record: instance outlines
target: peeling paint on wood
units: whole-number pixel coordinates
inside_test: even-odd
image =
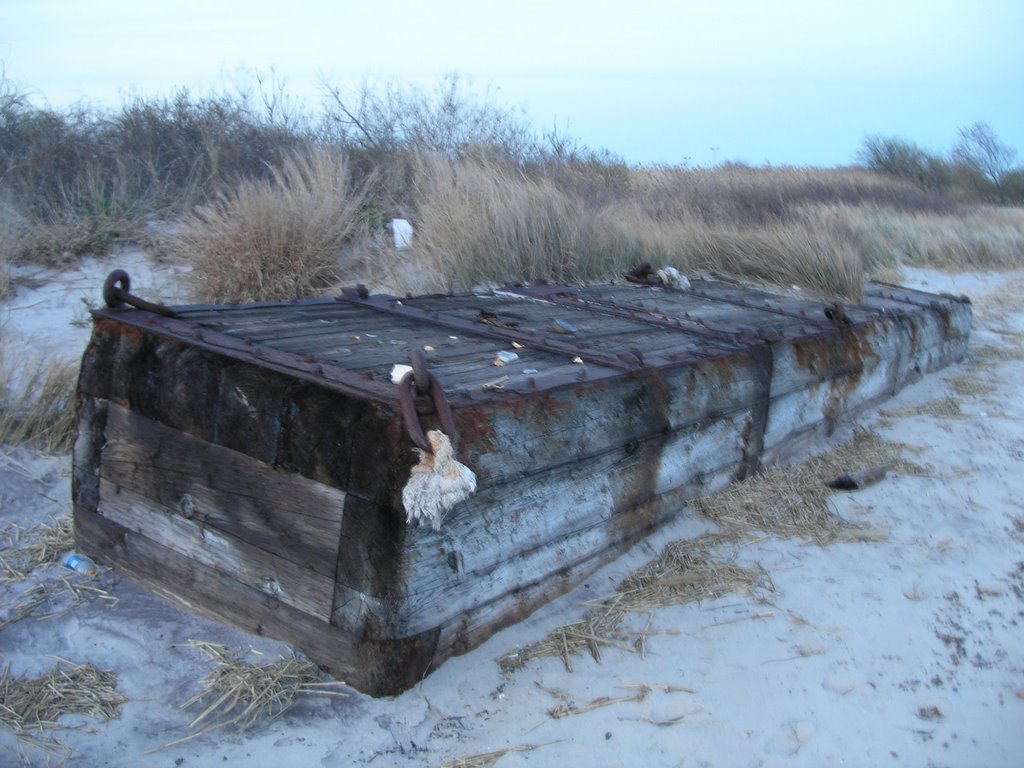
[[[861,305],[845,306],[771,293],[723,280],[694,280],[687,292],[630,284],[512,287],[487,294],[398,298],[347,291],[337,298],[251,305],[174,307],[174,317],[137,309],[97,310],[79,381],[80,414],[73,480],[77,536],[85,552],[193,610],[295,643],[336,675],[372,695],[397,694],[454,654],[464,652],[559,594],[683,509],[688,499],[718,490],[817,439],[920,376],[963,356],[972,323],[969,301],[873,284]],[[422,350],[453,411],[457,458],[476,472],[478,491],[453,509],[439,531],[407,525],[400,492],[416,460],[390,375],[393,364],[408,364],[412,350]],[[430,396],[416,396],[415,409],[425,429],[438,426]],[[500,385],[492,363],[501,351],[514,351],[518,358],[500,368]]]

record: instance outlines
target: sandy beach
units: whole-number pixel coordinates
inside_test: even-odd
[[[627,617],[620,644],[603,646],[600,657],[538,658],[511,672],[497,662],[583,615],[583,602],[609,598],[617,584],[671,543],[716,529],[689,510],[569,593],[469,653],[449,661],[413,689],[395,698],[374,699],[349,689],[345,697],[307,696],[276,721],[240,733],[227,727],[195,737],[189,724],[202,708],[183,709],[212,665],[189,641],[208,641],[247,651],[257,664],[293,654],[296,649],[196,617],[108,571],[93,581],[53,564],[0,584],[0,661],[17,678],[40,676],[61,659],[110,671],[125,702],[114,720],[69,715],[29,743],[0,728],[0,765],[167,766],[534,766],[978,766],[1019,766],[1024,745],[1024,398],[1024,273],[904,271],[904,283],[911,287],[972,297],[974,325],[968,359],[922,379],[858,420],[858,425],[902,445],[902,457],[922,469],[914,474],[893,471],[871,487],[830,497],[837,515],[877,533],[871,540],[817,545],[801,539],[762,534],[720,544],[713,557],[763,574],[756,587],[698,603],[664,607]],[[103,275],[128,261],[138,293],[173,302],[180,275],[150,265],[136,252],[60,275],[38,272],[2,308],[4,342],[79,356],[88,338],[87,304],[98,303]],[[40,525],[70,514],[70,458],[3,446],[0,457],[0,545],[23,547]],[[65,578],[97,588],[74,601],[67,589],[23,618],[14,611],[33,587]],[[835,438],[850,438],[849,424]]]

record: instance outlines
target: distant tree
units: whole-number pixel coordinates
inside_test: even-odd
[[[991,186],[997,200],[1001,203],[1007,202],[1007,176],[1014,170],[1013,166],[1016,150],[1000,141],[991,126],[983,122],[976,122],[970,126],[959,130],[959,140],[952,151],[954,160],[974,171]]]
[[[873,135],[865,137],[857,157],[858,161],[869,169],[909,181],[926,190],[941,190],[947,186],[951,175],[948,165],[939,157],[928,152],[910,141],[894,137]]]

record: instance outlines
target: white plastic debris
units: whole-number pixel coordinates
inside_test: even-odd
[[[391,379],[392,383],[397,384],[401,383],[402,379],[409,373],[412,372],[412,366],[401,364],[394,364],[391,370]]]
[[[391,227],[394,240],[394,245],[396,249],[401,250],[410,247],[414,232],[412,225],[409,221],[401,218],[396,218],[391,220]]]
[[[429,430],[426,436],[433,449],[432,453],[417,448],[420,458],[419,463],[413,467],[408,481],[403,489],[402,498],[408,523],[416,522],[422,526],[428,520],[434,530],[438,530],[446,514],[457,504],[470,496],[476,489],[476,478],[472,470],[455,459],[452,446],[448,436],[438,430]]]
[[[690,283],[687,277],[682,275],[675,267],[667,266],[657,270],[656,274],[660,282],[665,286],[685,291],[690,289]]]
[[[495,360],[493,364],[496,366],[501,367],[519,359],[519,355],[514,352],[502,350],[502,351],[497,352]]]

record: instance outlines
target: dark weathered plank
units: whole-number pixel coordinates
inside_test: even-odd
[[[110,403],[106,425],[107,442],[102,451],[101,476],[117,486],[153,501],[165,510],[172,510],[206,528],[217,530],[288,561],[308,567],[333,579],[337,547],[346,492],[292,473],[284,472],[239,452],[209,443]]]
[[[227,574],[247,585],[324,621],[330,621],[334,588],[333,574],[325,575],[313,567],[315,560],[306,565],[278,556],[214,527],[183,517],[175,511],[156,504],[148,498],[101,478],[98,514],[190,559]]]
[[[293,608],[274,597],[241,583],[227,574],[181,555],[86,509],[76,506],[74,515],[76,540],[81,549],[102,564],[113,566],[133,581],[176,604],[215,621],[228,622],[256,635],[267,636],[294,643],[337,678],[366,693],[377,696],[395,695],[419,682],[426,673],[435,652],[438,630],[407,638],[378,638],[356,635]]]

